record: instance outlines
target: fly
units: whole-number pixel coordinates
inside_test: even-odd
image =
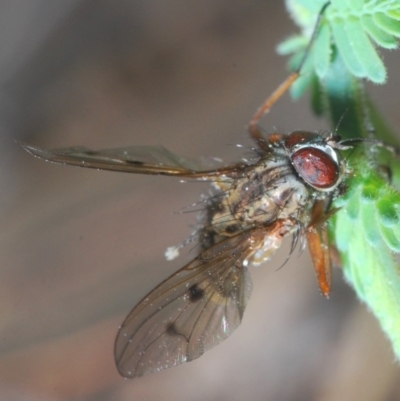
[[[192,261],[161,283],[137,304],[122,323],[116,338],[114,351],[116,364],[120,375],[129,378],[137,377],[196,359],[228,337],[240,324],[251,290],[251,280],[247,266],[265,262],[280,246],[283,238],[293,235],[292,250],[298,241],[307,240],[321,292],[327,298],[330,292],[330,264],[327,228],[325,223],[337,210],[330,208],[331,200],[345,191],[343,180],[346,175],[346,163],[339,152],[360,140],[343,140],[332,134],[327,136],[305,131],[296,131],[286,135],[275,133],[263,138],[258,127],[259,120],[286,91],[297,78],[318,29],[319,23],[327,4],[321,10],[314,32],[299,68],[288,77],[259,108],[248,124],[250,135],[256,144],[256,160],[210,170],[196,169],[182,158],[161,147],[134,147],[93,151],[82,147],[48,150],[23,144],[24,149],[35,156],[48,161],[95,169],[144,174],[174,176],[187,179],[211,181],[213,195],[205,201],[206,207],[194,237],[199,242],[200,248],[198,255]],[[167,251],[170,259],[177,255],[178,247]]]

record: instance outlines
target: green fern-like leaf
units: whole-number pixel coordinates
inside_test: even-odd
[[[348,188],[346,195],[335,200],[335,207],[341,208],[336,217],[330,223],[332,238],[340,252],[344,275],[356,292],[359,298],[364,301],[380,322],[381,326],[392,343],[395,354],[400,360],[400,275],[399,264],[400,242],[400,194],[395,188],[399,181],[400,161],[386,151],[379,151],[368,145],[361,146],[348,159],[350,173],[346,184]],[[380,139],[394,143],[394,136],[382,119],[365,92],[361,82],[349,73],[342,59],[339,55],[334,59],[323,82],[315,78],[314,85],[319,86],[313,91],[319,93],[313,108],[321,108],[321,113],[328,117],[334,129],[338,129],[340,135],[347,138],[372,136],[368,129],[374,128]],[[390,178],[390,170],[394,174]]]
[[[343,60],[349,72],[354,76],[360,78],[366,78],[376,83],[384,83],[386,79],[386,71],[383,63],[375,47],[377,46],[389,49],[397,48],[397,41],[400,36],[400,2],[396,0],[332,0],[323,17],[319,34],[311,51],[310,58],[314,60],[303,71],[303,75],[315,72],[320,79],[324,78],[328,70],[334,43],[335,48]],[[325,0],[287,0],[287,6],[296,23],[302,28],[304,37],[309,38],[318,12],[326,2]],[[293,46],[294,38],[289,39],[278,46],[278,53],[285,54],[304,51],[304,44],[297,36],[297,48]],[[292,43],[292,48],[287,44]]]
[[[394,134],[390,131],[365,92],[361,78],[366,78],[377,83],[383,83],[386,77],[385,68],[376,50],[377,46],[389,49],[395,48],[400,34],[400,0],[332,0],[322,18],[317,35],[301,71],[299,79],[292,85],[291,92],[294,97],[299,97],[307,88],[311,88],[311,99],[313,108],[317,115],[326,117],[330,122],[332,131],[344,138],[372,137],[375,132],[379,139],[394,144],[396,140]],[[400,359],[400,193],[395,188],[400,188],[400,160],[393,158],[389,151],[379,150],[370,145],[361,145],[347,157],[349,168],[346,181],[347,191],[344,196],[334,200],[334,206],[341,209],[329,222],[331,239],[336,245],[340,254],[344,275],[356,292],[378,319],[381,326],[391,341],[396,357]],[[277,48],[281,54],[292,54],[289,63],[290,70],[296,70],[300,64],[319,11],[326,2],[325,0],[287,0],[288,8],[296,22],[302,27],[303,33],[284,42]]]

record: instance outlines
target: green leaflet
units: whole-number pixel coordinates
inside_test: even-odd
[[[329,27],[326,25],[322,25],[320,30],[318,36],[315,41],[313,50],[314,54],[318,54],[318,57],[313,57],[314,64],[314,68],[318,76],[326,76],[329,68],[332,52],[330,44],[331,40],[331,33]]]
[[[375,47],[379,46],[388,49],[393,49],[397,47],[397,40],[400,36],[400,2],[396,0],[332,0],[323,17],[318,37],[311,55],[313,59],[314,71],[322,80],[326,75],[332,52],[330,39],[333,38],[335,47],[341,56],[347,68],[351,74],[359,78],[367,78],[373,82],[383,84],[386,79],[386,71],[383,63]],[[317,14],[326,1],[322,0],[286,0],[287,7],[294,20],[302,29],[304,38],[310,38]],[[297,52],[305,48],[299,40],[296,47],[292,45],[292,52]],[[279,46],[278,51],[287,53],[288,47],[285,42]]]
[[[392,35],[387,33],[378,26],[374,19],[371,15],[365,15],[361,17],[361,21],[363,28],[374,41],[377,45],[387,49],[394,49],[397,47],[397,43],[396,38]]]

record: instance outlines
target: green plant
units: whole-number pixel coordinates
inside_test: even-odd
[[[316,113],[329,119],[332,131],[337,131],[342,138],[373,137],[394,144],[396,139],[365,92],[363,79],[382,84],[386,79],[386,69],[376,48],[395,49],[400,35],[400,2],[396,0],[332,0],[323,15],[318,33],[298,79],[291,88],[292,95],[297,98],[307,89],[311,90],[312,107]],[[358,146],[348,159],[349,168],[346,193],[334,201],[334,206],[341,209],[329,222],[330,236],[340,253],[345,277],[357,293],[375,315],[392,343],[395,354],[400,360],[400,196],[398,189],[400,184],[400,162],[387,151],[370,145]],[[290,69],[295,69],[303,56],[319,11],[326,2],[325,0],[287,0],[287,7],[292,17],[302,30],[301,34],[288,39],[278,46],[280,54],[292,54],[289,63]]]

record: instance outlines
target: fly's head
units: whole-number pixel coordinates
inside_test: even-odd
[[[304,131],[294,131],[287,136],[284,140],[283,145],[288,153],[289,158],[297,174],[304,180],[306,184],[319,192],[328,193],[332,193],[336,190],[343,180],[345,173],[346,165],[340,154],[340,150],[349,148],[341,145],[333,136],[325,137],[315,133]]]

